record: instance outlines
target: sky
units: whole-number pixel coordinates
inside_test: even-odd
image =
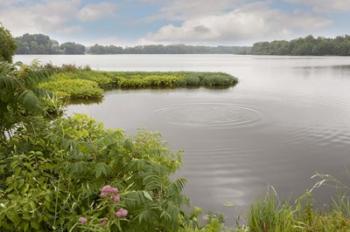
[[[289,39],[309,35],[332,37],[339,35],[350,34],[350,0],[210,0],[73,0],[0,0],[0,21],[15,36],[19,36],[25,33],[43,33],[60,42],[73,41],[88,45],[97,44],[127,46],[153,44],[182,44],[205,45],[250,45],[255,42],[282,39]]]

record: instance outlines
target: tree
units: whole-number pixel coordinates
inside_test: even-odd
[[[71,42],[62,43],[60,47],[64,54],[85,54],[85,46],[77,43]]]
[[[50,37],[42,34],[24,34],[23,36],[17,37],[15,38],[17,46],[16,54],[60,54],[61,52],[59,48],[59,44],[56,40],[51,40]]]
[[[3,61],[12,62],[12,57],[15,53],[16,48],[16,44],[10,32],[6,29],[0,24],[0,61]]]
[[[295,39],[290,41],[281,41],[263,42],[259,42],[254,44],[251,50],[251,54],[262,55],[338,55],[343,56],[350,55],[350,36],[347,35],[343,36],[339,36],[333,39],[321,37],[315,38],[310,35],[309,36],[302,38]]]

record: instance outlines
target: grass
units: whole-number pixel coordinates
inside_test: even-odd
[[[349,204],[349,198],[346,197],[340,198],[333,203],[327,210],[318,210],[313,207],[311,193],[308,192],[293,203],[287,202],[280,203],[274,194],[268,194],[265,199],[259,201],[252,205],[247,218],[247,224],[237,229],[237,232],[341,232],[350,231]]]
[[[113,89],[137,89],[154,88],[158,89],[169,88],[197,88],[201,87],[212,88],[228,88],[238,84],[238,79],[226,73],[197,72],[105,72],[93,71],[89,69],[69,69],[65,68],[64,71],[60,70],[53,73],[48,81],[40,84],[39,87],[52,91],[62,97],[70,100],[87,99],[97,99],[102,98],[104,90]]]

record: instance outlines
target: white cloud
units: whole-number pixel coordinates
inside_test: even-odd
[[[158,18],[172,20],[186,20],[184,19],[199,17],[207,15],[211,15],[225,11],[232,10],[238,7],[242,4],[247,4],[252,0],[217,0],[219,1],[211,0],[175,0],[177,1],[171,0],[143,0],[144,2],[161,4],[161,10],[152,18]]]
[[[325,18],[311,14],[293,13],[289,13],[269,8],[268,4],[253,4],[238,9],[213,15],[197,17],[186,20],[179,26],[171,24],[161,27],[157,32],[149,34],[143,41],[171,43],[237,43],[257,40],[276,39],[284,39],[292,37],[304,32],[309,34],[330,25],[331,21]]]
[[[74,16],[79,9],[80,1],[78,0],[46,1],[28,4],[16,4],[18,0],[9,5],[0,3],[0,22],[12,32],[16,36],[26,33],[38,33],[61,32],[72,32],[81,29],[77,26],[67,26],[67,24]]]
[[[316,11],[321,12],[340,11],[350,11],[350,0],[285,0],[288,2],[301,4],[310,6]]]
[[[83,7],[79,12],[78,17],[83,21],[93,21],[101,18],[106,17],[113,15],[116,11],[117,7],[115,4],[107,2],[100,2],[102,3],[93,4],[89,4]]]
[[[134,46],[138,44],[133,40],[120,38],[115,36],[105,36],[100,38],[90,39],[91,38],[84,40],[84,37],[80,42],[87,46],[92,46],[96,44],[103,45],[110,45],[126,47],[127,46]]]
[[[0,22],[11,31],[13,35],[18,36],[25,33],[68,34],[80,32],[82,28],[77,20],[89,21],[109,16],[116,10],[116,6],[114,4],[106,2],[101,2],[97,4],[89,4],[82,7],[82,1],[78,0],[61,0],[53,1],[49,0],[37,1],[32,1],[16,0],[10,1],[0,0]]]

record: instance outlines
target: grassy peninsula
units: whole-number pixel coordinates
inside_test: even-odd
[[[47,65],[42,68],[50,74],[48,80],[40,83],[39,87],[53,92],[64,99],[73,100],[79,100],[83,99],[90,100],[102,98],[104,90],[115,89],[134,89],[155,88],[159,89],[166,88],[197,88],[201,87],[210,88],[228,88],[238,84],[238,79],[228,74],[223,73],[203,72],[110,72],[94,71],[87,67],[83,68],[70,65],[64,65],[60,67],[56,67],[51,65]]]

